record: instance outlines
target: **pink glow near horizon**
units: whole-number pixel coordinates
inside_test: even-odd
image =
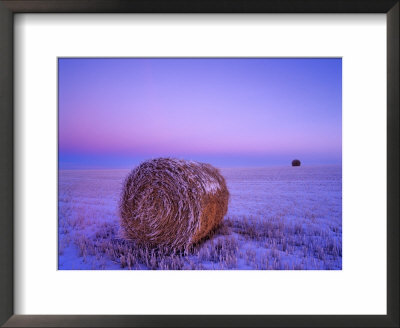
[[[66,154],[95,154],[119,156],[140,155],[163,156],[231,154],[237,156],[247,156],[253,154],[281,156],[312,156],[317,163],[319,157],[328,157],[337,162],[341,161],[341,59],[59,59],[59,150],[61,158]]]

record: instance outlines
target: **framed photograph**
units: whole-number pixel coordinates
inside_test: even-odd
[[[399,326],[399,288],[398,284],[399,244],[399,1],[284,1],[183,2],[135,1],[0,1],[1,27],[1,172],[0,323],[6,327],[33,326],[240,326],[292,327],[307,326]]]
[[[226,58],[222,57],[118,58],[58,58],[58,270],[342,270],[342,121],[342,62],[341,58]]]

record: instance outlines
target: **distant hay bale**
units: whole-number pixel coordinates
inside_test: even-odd
[[[300,166],[301,164],[300,160],[296,159],[292,161],[292,166]]]
[[[218,170],[209,164],[166,158],[159,158],[143,162],[131,172],[125,180],[121,197],[119,210],[122,236],[126,239],[135,241],[139,243],[158,247],[179,248],[185,248],[197,242],[204,237],[221,222],[227,211],[228,206],[229,194],[224,177],[220,174]]]

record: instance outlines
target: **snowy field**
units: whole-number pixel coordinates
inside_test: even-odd
[[[301,270],[340,270],[342,266],[342,178],[341,166],[311,166],[289,167],[239,168],[220,169],[226,179],[230,194],[229,210],[222,223],[209,238],[196,245],[186,254],[161,254],[151,249],[137,248],[133,242],[126,242],[119,237],[118,201],[124,179],[129,170],[59,170],[59,240],[58,250],[59,254],[58,265],[60,270],[145,269],[188,269]]]

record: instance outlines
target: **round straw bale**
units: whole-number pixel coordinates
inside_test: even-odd
[[[229,194],[224,177],[219,172],[216,168],[208,164],[168,158],[159,158],[143,162],[131,172],[125,180],[121,197],[119,210],[122,236],[126,239],[135,241],[139,243],[157,247],[180,248],[185,248],[197,242],[204,237],[221,222],[227,211],[228,206]]]
[[[301,164],[300,160],[296,159],[295,158],[292,162],[292,166],[300,166]]]

